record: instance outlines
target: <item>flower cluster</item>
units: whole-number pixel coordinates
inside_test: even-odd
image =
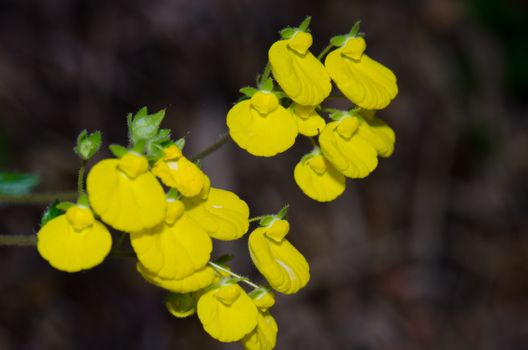
[[[392,71],[365,54],[366,44],[363,33],[359,33],[359,22],[355,24],[349,33],[333,37],[329,46],[317,58],[309,51],[313,39],[308,29],[310,16],[298,27],[281,30],[281,39],[271,46],[268,53],[269,61],[267,68],[258,81],[257,88],[247,87],[240,89],[245,98],[233,106],[229,111],[226,119],[232,139],[242,148],[256,156],[270,157],[287,150],[294,144],[298,134],[308,137],[314,146],[313,150],[304,156],[296,166],[294,172],[295,181],[305,194],[312,199],[323,202],[332,201],[344,192],[347,178],[364,178],[378,166],[378,157],[389,157],[394,150],[395,133],[386,123],[374,116],[376,111],[385,108],[397,95],[398,89],[395,76]],[[349,110],[339,110],[323,107],[323,103],[329,100],[333,81],[340,92],[354,105]],[[328,113],[331,121],[327,123],[320,113]],[[330,49],[324,64],[320,61]],[[279,87],[275,87],[271,74]]]
[[[112,248],[112,231],[119,231],[122,238],[129,238],[132,251],[127,253],[137,258],[137,271],[149,282],[168,291],[166,305],[170,313],[179,318],[197,314],[206,332],[222,342],[241,341],[246,349],[271,349],[275,347],[278,327],[269,311],[275,300],[273,290],[286,294],[293,294],[306,285],[310,277],[308,263],[303,256],[285,237],[289,230],[289,223],[284,219],[287,207],[276,214],[258,217],[260,225],[249,234],[249,250],[252,261],[268,282],[267,286],[258,285],[231,271],[225,259],[211,261],[214,239],[227,241],[240,239],[248,232],[250,222],[248,205],[233,192],[211,186],[209,178],[196,163],[183,154],[184,139],[172,141],[168,130],[159,128],[165,111],[150,115],[145,108],[128,118],[130,146],[126,148],[118,145],[109,146],[115,158],[101,160],[90,169],[86,181],[86,192],[82,185],[77,203],[62,202],[57,207],[61,214],[47,220],[37,234],[37,247],[40,255],[54,267],[62,271],[75,272],[98,266],[109,254],[121,255],[123,239],[118,239]],[[79,183],[83,181],[84,164],[97,152],[101,144],[100,135],[83,132],[79,137],[75,150],[84,162]],[[249,286],[248,290],[242,288],[242,284]]]

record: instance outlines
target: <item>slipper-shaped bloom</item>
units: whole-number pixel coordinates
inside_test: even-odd
[[[250,235],[248,243],[251,259],[257,268],[270,284],[273,289],[285,294],[293,294],[306,285],[310,278],[309,269],[309,265],[304,257],[285,237],[289,230],[289,223],[285,220],[276,220],[270,226],[256,228]]]
[[[138,231],[155,226],[161,223],[165,217],[166,207],[165,194],[163,188],[153,175],[149,172],[147,159],[143,156],[130,152],[119,159],[107,159],[99,162],[90,171],[87,178],[87,190],[91,206],[104,222],[118,230],[126,232]]]
[[[366,109],[375,109],[377,110],[385,108],[398,93],[397,78],[391,70],[364,54],[366,44],[363,37],[355,37],[347,40],[343,46],[329,53],[325,60],[325,66],[328,73],[339,89],[348,99],[357,105]]]
[[[204,267],[209,260],[212,249],[212,241],[207,232],[185,213],[185,206],[181,200],[168,200],[166,216],[164,222],[152,228],[130,233],[130,238],[132,246],[137,255],[138,259],[145,268],[159,277],[165,279],[181,279]]]
[[[368,141],[376,150],[379,156],[386,158],[392,155],[394,150],[395,136],[394,130],[383,121],[376,117],[372,117],[369,119],[365,118],[365,122],[359,126],[359,135]]]
[[[37,237],[37,247],[39,254],[55,268],[67,272],[76,272],[85,269],[89,269],[101,263],[108,254],[111,248],[112,242],[111,235],[105,226],[100,222],[95,220],[92,212],[89,208],[82,206],[76,205],[69,208],[64,215],[61,215],[47,222],[39,231]]]
[[[275,320],[268,311],[263,311],[259,310],[257,317],[257,325],[254,330],[242,339],[242,344],[246,350],[270,350],[275,349],[278,330],[277,324]]]
[[[326,124],[325,120],[315,111],[315,106],[305,106],[294,103],[289,107],[289,111],[296,117],[299,133],[305,136],[315,136],[319,134],[324,128]]]
[[[304,156],[294,169],[294,178],[297,184],[307,196],[317,201],[326,202],[333,200],[343,193],[346,187],[346,177],[334,168],[331,163],[321,154],[319,148],[310,153]]]
[[[153,165],[152,173],[159,178],[167,186],[177,189],[183,196],[188,197],[194,196],[202,192],[206,188],[208,187],[208,178],[196,164],[184,157],[181,151],[176,145],[172,145],[164,150],[164,156]]]
[[[257,317],[258,313],[257,308],[251,299],[241,287],[237,284],[225,283],[204,293],[199,299],[197,305],[197,314],[206,332],[216,339],[223,342],[231,342],[240,340],[246,335],[250,333],[257,325]]]
[[[249,206],[233,192],[215,188],[211,188],[207,199],[195,198],[184,198],[183,201],[185,205],[187,215],[191,218],[199,225],[213,238],[221,240],[234,240],[240,238],[247,232],[249,225]]]
[[[329,122],[325,128],[319,136],[319,143],[323,154],[328,161],[340,172],[344,175],[351,178],[363,178],[370,174],[377,166],[378,162],[377,155],[377,151],[369,141],[360,135],[360,123],[363,130],[369,126],[357,116],[349,115],[341,117],[338,121]]]
[[[313,106],[318,105],[330,94],[331,86],[330,78],[322,63],[308,50],[312,44],[312,38],[311,34],[301,31],[297,31],[290,39],[280,40],[274,43],[269,50],[268,55],[272,70],[275,79],[287,95],[295,102],[302,105],[309,105]]]
[[[291,147],[294,143],[298,133],[297,123],[294,117],[283,107],[279,104],[279,100],[273,92],[263,91],[257,91],[250,99],[242,101],[234,105],[228,112],[226,121],[228,126],[231,138],[236,142],[238,146],[244,149],[251,154],[258,156],[270,157],[285,151]]]
[[[163,279],[148,270],[140,263],[137,264],[137,269],[146,281],[159,287],[173,292],[184,293],[194,292],[207,287],[213,283],[216,276],[214,269],[208,266],[206,266],[201,269],[196,271],[192,274],[181,279]]]

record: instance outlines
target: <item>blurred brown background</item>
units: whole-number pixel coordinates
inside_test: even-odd
[[[290,203],[291,239],[311,262],[312,280],[297,296],[280,296],[272,311],[279,324],[278,349],[344,349],[371,350],[460,349],[528,349],[528,155],[528,25],[528,5],[522,0],[328,1],[173,0],[131,1],[29,1],[1,0],[0,5],[0,170],[35,172],[43,178],[37,191],[74,190],[77,162],[71,147],[81,129],[102,130],[105,143],[126,143],[125,115],[147,105],[152,111],[167,107],[165,123],[177,137],[188,133],[187,155],[195,153],[225,130],[225,114],[237,97],[239,88],[252,83],[265,64],[267,51],[282,27],[299,24],[306,14],[313,15],[314,53],[319,52],[331,36],[348,31],[357,19],[367,34],[368,54],[391,68],[398,75],[400,94],[380,115],[397,133],[396,152],[365,180],[348,182],[346,193],[332,204],[311,202],[295,185],[292,174],[294,165],[311,147],[303,138],[287,153],[271,159],[253,157],[230,144],[203,163],[215,186],[234,190],[250,204],[253,216],[276,211],[286,202]],[[72,275],[53,270],[32,248],[0,248],[0,349],[238,349],[239,344],[222,344],[208,337],[196,318],[181,320],[171,317],[162,305],[163,291],[142,281],[130,260],[110,258],[99,268]],[[0,206],[0,234],[31,234],[37,231],[42,206]],[[258,279],[242,241],[216,245],[215,252],[235,252],[234,270]]]

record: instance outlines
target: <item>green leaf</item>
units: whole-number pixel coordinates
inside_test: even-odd
[[[260,84],[259,88],[264,91],[273,91],[274,86],[273,81],[273,80],[271,77],[267,79]]]
[[[29,174],[10,172],[0,172],[0,194],[5,195],[23,195],[29,193],[33,188],[39,184],[40,180],[39,176],[34,174]]]
[[[113,155],[117,158],[120,158],[124,156],[124,155],[128,153],[128,149],[120,145],[114,144],[110,145],[109,144],[109,149]]]
[[[281,219],[283,219],[286,215],[289,209],[290,204],[286,204],[276,215],[276,218]]]
[[[244,87],[239,90],[241,93],[248,97],[252,97],[258,91],[257,89],[253,87],[247,86],[248,87]]]
[[[355,37],[358,33],[360,29],[360,27],[361,21],[357,21],[353,26],[350,31],[349,34],[349,36]]]
[[[285,28],[280,31],[280,35],[282,39],[287,40],[291,38],[295,33],[298,30],[295,28],[294,28],[289,27]]]
[[[219,257],[213,261],[215,263],[222,266],[227,266],[227,263],[233,259],[234,257],[234,255],[230,254],[226,254]]]
[[[340,47],[345,43],[348,38],[346,35],[337,35],[339,36],[335,36],[330,39],[330,42],[333,46]]]
[[[47,207],[43,214],[41,218],[41,222],[40,223],[41,227],[51,220],[63,214],[65,212],[58,207],[60,203],[58,200],[55,200]]]
[[[77,139],[76,146],[74,147],[74,151],[80,158],[84,160],[88,160],[96,154],[100,148],[102,141],[101,132],[97,131],[91,134],[88,133],[87,130],[83,130],[79,135]]]
[[[312,16],[307,16],[299,26],[298,29],[304,32],[307,32],[311,21]]]

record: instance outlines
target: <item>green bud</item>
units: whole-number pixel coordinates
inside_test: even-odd
[[[114,144],[113,144],[109,146],[109,149],[113,155],[117,158],[121,158],[122,157],[129,152],[128,149],[120,145]]]
[[[149,115],[146,107],[144,107],[133,116],[130,113],[127,117],[129,128],[129,135],[131,142],[135,145],[141,141],[148,141],[157,136],[158,134],[159,127],[165,115],[165,110],[161,110],[155,114]]]
[[[81,159],[86,161],[90,159],[97,153],[100,148],[102,142],[101,134],[100,130],[90,134],[86,131],[88,130],[84,130],[78,135],[76,145],[74,148],[74,151]]]
[[[196,301],[193,296],[189,293],[186,294],[176,293],[173,292],[168,294],[165,299],[165,305],[170,313],[174,316],[178,318],[184,318],[193,315],[196,311]]]

